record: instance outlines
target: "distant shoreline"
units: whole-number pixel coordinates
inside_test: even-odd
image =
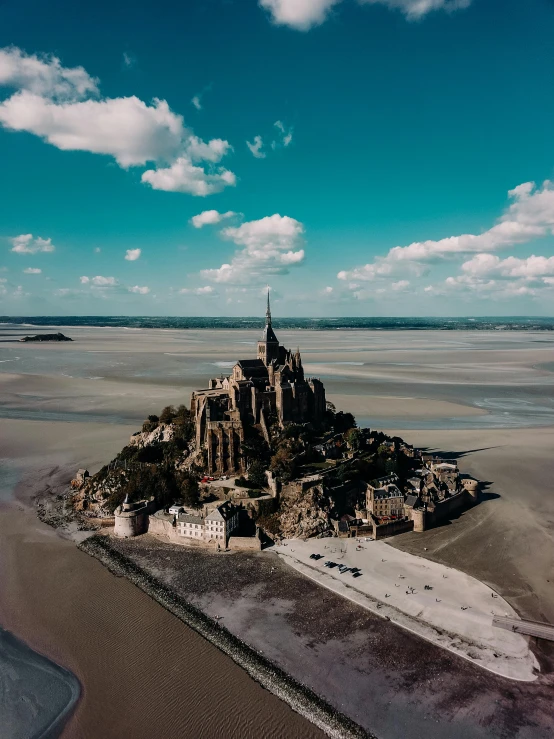
[[[462,317],[304,317],[282,318],[274,321],[274,328],[284,330],[305,330],[318,331],[331,330],[426,331],[554,331],[554,317],[511,316],[489,317],[469,317]],[[0,316],[0,330],[14,331],[18,328],[65,327],[88,327],[109,328],[195,330],[206,329],[259,329],[260,317],[230,317],[122,316]]]
[[[95,558],[116,576],[124,577],[229,657],[263,687],[285,702],[294,710],[322,730],[327,736],[338,739],[376,739],[375,736],[335,709],[313,691],[296,680],[199,609],[187,601],[111,546],[108,538],[102,535],[96,535],[86,539],[78,545],[78,549]]]

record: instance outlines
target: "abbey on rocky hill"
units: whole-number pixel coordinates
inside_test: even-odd
[[[268,292],[265,326],[257,348],[257,358],[240,360],[234,366],[231,375],[210,380],[208,389],[193,392],[191,399],[191,414],[195,420],[197,450],[204,445],[207,450],[209,472],[221,474],[244,471],[241,444],[245,438],[246,428],[258,426],[269,443],[269,424],[276,421],[282,426],[289,422],[300,423],[322,420],[326,409],[325,390],[321,381],[315,378],[305,378],[299,349],[294,353],[280,345],[273,329]]]

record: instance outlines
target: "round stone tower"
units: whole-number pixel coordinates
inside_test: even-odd
[[[477,504],[479,496],[479,481],[473,478],[463,478],[462,483],[464,488],[469,494],[473,502]]]
[[[119,537],[124,538],[130,538],[147,532],[148,518],[148,507],[146,501],[141,501],[133,503],[129,501],[129,496],[127,495],[122,505],[117,507],[114,513],[115,522],[114,529],[114,534]]]

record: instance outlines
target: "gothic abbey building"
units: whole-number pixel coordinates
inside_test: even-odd
[[[257,347],[257,358],[241,360],[236,363],[230,376],[210,379],[208,389],[193,392],[191,399],[191,410],[196,426],[196,446],[198,450],[204,445],[207,451],[209,472],[219,474],[245,472],[241,449],[247,427],[257,426],[269,442],[268,426],[272,418],[282,426],[289,422],[302,423],[322,420],[326,406],[324,385],[316,378],[305,378],[299,349],[294,353],[280,345],[273,329],[268,293],[266,324]]]

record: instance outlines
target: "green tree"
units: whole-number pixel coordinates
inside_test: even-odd
[[[177,476],[177,480],[182,500],[184,505],[196,508],[200,507],[200,493],[198,481],[195,476],[194,476],[189,473],[181,473]]]
[[[266,465],[269,461],[270,455],[268,446],[264,439],[259,436],[254,435],[250,435],[241,443],[241,450],[247,464],[256,460],[260,460]]]
[[[398,466],[399,468],[397,461],[394,457],[389,457],[385,462],[385,470],[387,474],[396,473],[398,472]]]
[[[287,483],[294,479],[296,472],[296,465],[294,460],[289,451],[285,447],[281,447],[273,456],[270,463],[270,470],[276,474],[283,482]]]
[[[354,451],[358,451],[362,449],[365,445],[365,439],[364,432],[357,428],[351,428],[346,434],[346,439],[349,445]]]
[[[176,410],[173,406],[169,405],[169,406],[164,407],[160,415],[159,419],[161,423],[168,424],[172,423],[176,415]]]
[[[266,466],[263,462],[259,460],[255,460],[248,469],[248,476],[250,481],[254,486],[258,487],[263,488],[267,487]]]
[[[342,433],[356,426],[356,422],[353,414],[349,413],[344,413],[341,411],[335,414],[333,423],[334,429],[336,433]]]

